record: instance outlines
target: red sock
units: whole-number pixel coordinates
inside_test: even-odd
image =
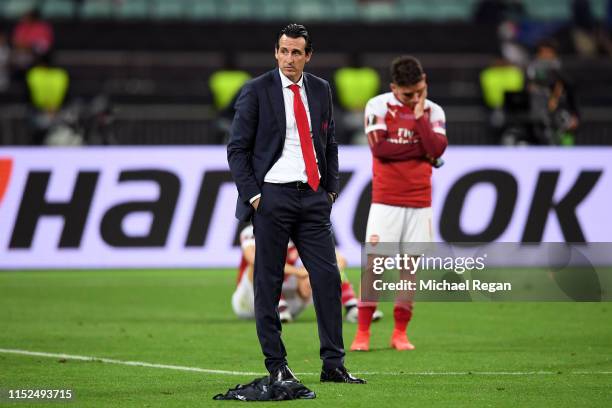
[[[376,306],[364,306],[360,304],[358,307],[358,331],[369,331],[372,320],[372,316],[376,309]]]
[[[405,332],[407,328],[407,326],[411,319],[412,315],[412,304],[406,305],[408,304],[404,304],[398,305],[397,303],[394,307],[394,315],[395,325],[394,329],[398,331]]]
[[[349,282],[343,282],[341,286],[341,301],[343,306],[347,306],[356,305],[357,301],[356,300],[354,291],[351,283]]]

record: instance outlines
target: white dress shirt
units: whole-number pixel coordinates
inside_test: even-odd
[[[296,181],[307,182],[307,177],[296,120],[293,107],[294,95],[293,91],[289,87],[294,83],[284,75],[279,68],[279,72],[283,89],[283,96],[285,109],[286,125],[286,132],[284,146],[281,156],[268,172],[264,179],[265,182],[274,183],[284,183]],[[312,141],[312,128],[310,114],[307,97],[303,84],[303,75],[296,84],[300,87],[300,95],[305,108],[308,119],[311,138]]]
[[[264,182],[273,183],[285,183],[297,181],[307,182],[307,177],[296,120],[293,107],[294,93],[289,87],[294,84],[291,80],[284,75],[279,68],[279,72],[282,86],[285,111],[286,125],[286,131],[284,145],[281,156],[264,177]],[[303,84],[303,75],[296,84],[300,87],[300,95],[305,108],[308,119],[311,138],[312,141],[312,128],[307,97]],[[262,195],[258,194],[250,199],[251,203]],[[316,151],[313,143],[313,149],[316,157]]]

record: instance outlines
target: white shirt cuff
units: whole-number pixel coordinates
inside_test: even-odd
[[[259,194],[258,194],[250,199],[249,202],[251,204],[256,200],[260,198],[261,197],[261,193]]]

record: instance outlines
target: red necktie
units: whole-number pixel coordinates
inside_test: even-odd
[[[318,169],[315,157],[312,140],[310,136],[310,132],[307,114],[300,95],[300,87],[295,84],[288,86],[294,94],[293,108],[299,135],[301,148],[304,160],[308,183],[313,190],[317,191],[320,182],[319,178]]]

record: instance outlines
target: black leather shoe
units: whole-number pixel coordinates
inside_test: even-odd
[[[277,381],[284,381],[301,382],[293,373],[287,365],[284,365],[270,373],[270,383]]]
[[[355,377],[349,373],[343,365],[339,367],[334,369],[328,370],[323,369],[321,372],[320,381],[323,382],[336,382],[340,383],[361,384],[367,384],[366,380]]]

